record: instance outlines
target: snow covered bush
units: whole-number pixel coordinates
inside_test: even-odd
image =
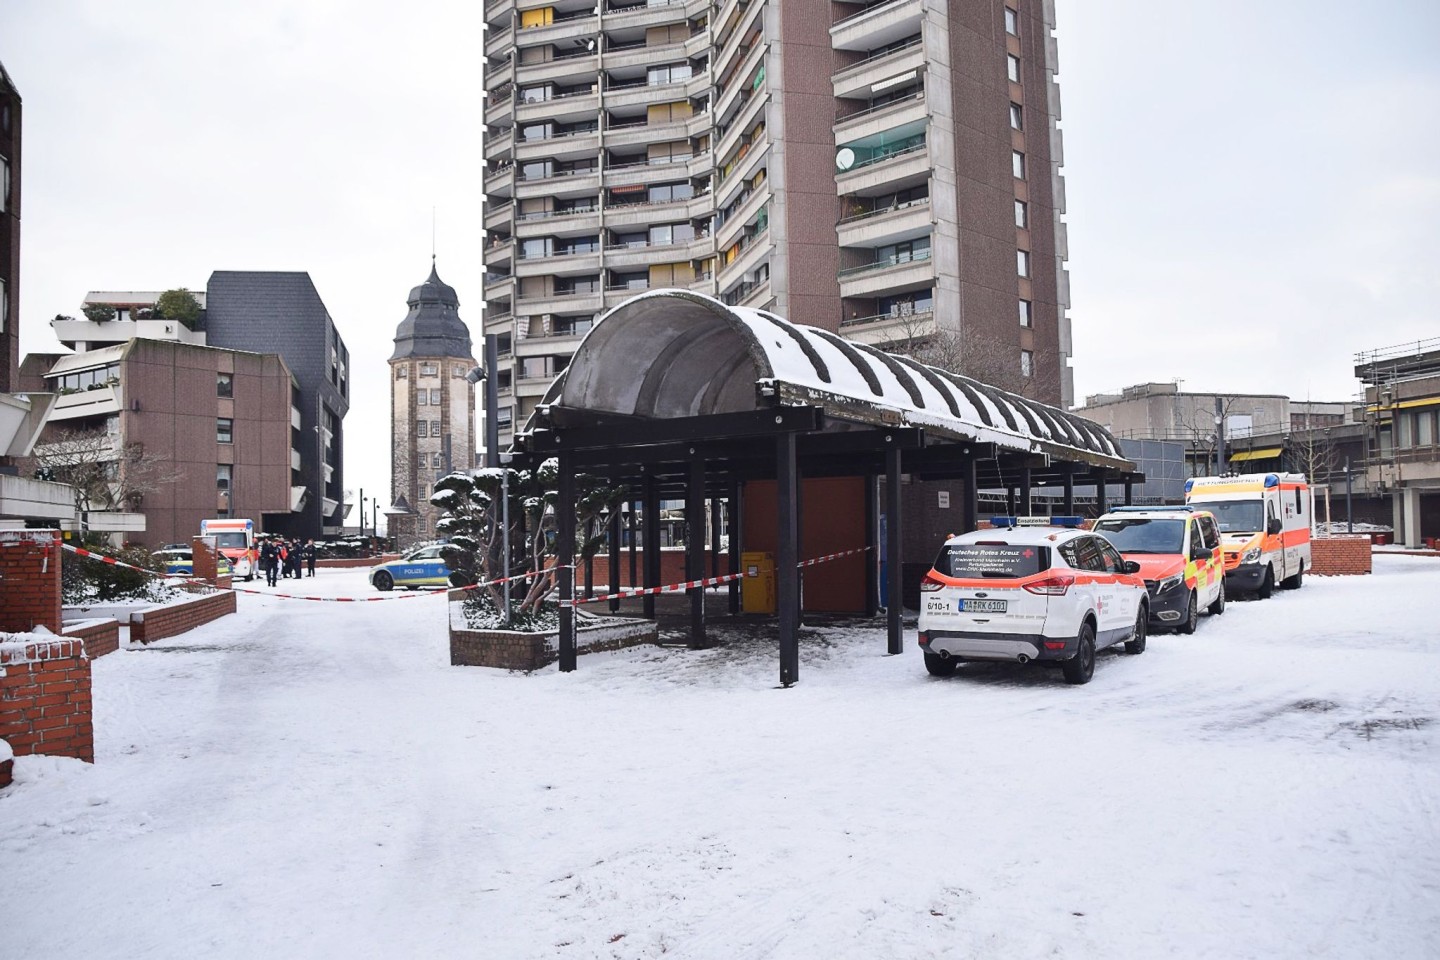
[[[166,585],[161,577],[67,553],[62,560],[61,579],[62,603],[66,605],[82,605],[87,603],[123,600],[143,600],[159,603],[171,600],[176,591]],[[110,556],[125,563],[163,574],[163,565],[142,547],[132,546],[112,551],[99,542],[86,541],[85,548]]]
[[[509,589],[512,629],[543,631],[558,626],[558,608],[551,598],[557,584],[554,570],[556,526],[555,511],[558,489],[558,461],[551,457],[533,471],[508,468],[485,468],[473,474],[455,473],[438,480],[430,502],[446,512],[436,525],[437,533],[449,540],[442,548],[453,586],[484,584],[470,591],[465,602],[467,622],[480,629],[502,626],[505,591]],[[595,555],[603,543],[603,520],[623,499],[624,489],[608,487],[591,477],[576,475],[577,562]],[[510,561],[508,570],[503,557],[503,495],[505,471],[509,472]],[[517,577],[529,573],[539,574],[507,584],[491,583],[506,576]]]

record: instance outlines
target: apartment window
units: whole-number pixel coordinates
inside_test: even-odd
[[[1017,250],[1017,275],[1023,278],[1030,276],[1030,251]]]
[[[433,377],[438,376],[438,365],[434,363],[421,363],[420,368],[419,375],[423,377]]]
[[[428,435],[428,421],[424,420],[418,420],[416,424],[416,436],[420,438],[426,438]]]
[[[501,430],[509,430],[513,422],[513,406],[506,406],[500,408],[497,413],[497,427]]]
[[[1015,200],[1014,205],[1015,225],[1019,228],[1028,228],[1028,206],[1025,201]]]
[[[1010,127],[1014,130],[1023,130],[1023,110],[1021,105],[1011,102],[1009,110]]]
[[[233,443],[233,419],[229,418],[217,418],[217,442],[227,444]]]
[[[431,436],[435,438],[440,438],[442,434],[441,427],[441,421],[437,420],[431,420]]]
[[[428,394],[426,390],[422,389],[417,392],[416,399],[417,405],[427,405],[428,401]]]
[[[452,368],[452,377],[457,378],[463,378],[468,371],[464,364],[461,365],[454,365]]]
[[[1012,173],[1014,178],[1019,179],[1025,179],[1025,155],[1019,151],[1012,151]]]
[[[435,452],[432,456],[432,469],[440,470],[443,466],[443,460],[441,452]]]
[[[1022,327],[1028,328],[1033,327],[1032,302],[1021,298],[1018,302],[1019,306],[1019,320]]]
[[[418,489],[418,499],[423,500],[421,501],[428,499],[429,495],[429,486],[426,484],[419,484]]]
[[[233,398],[233,375],[228,373],[217,373],[217,397],[224,398]]]
[[[396,371],[395,376],[397,380],[402,379],[408,379],[408,367],[402,365],[396,367]]]
[[[233,472],[233,466],[230,464],[217,464],[217,491],[228,491],[232,488]]]
[[[429,391],[430,397],[430,404],[433,406],[439,406],[442,402],[441,396],[442,392],[440,388],[433,388]]]
[[[1022,377],[1029,378],[1033,376],[1033,352],[1029,350],[1021,350],[1020,362]]]
[[[650,67],[647,72],[647,84],[653,86],[679,82],[690,79],[694,71],[689,63]]]
[[[1006,7],[1004,11],[1004,20],[1006,33],[1013,36],[1018,36],[1018,14],[1016,10]]]
[[[1007,76],[1010,82],[1020,83],[1020,58],[1012,54],[1007,54]]]

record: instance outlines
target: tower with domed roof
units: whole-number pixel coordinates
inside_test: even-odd
[[[427,279],[409,292],[408,309],[394,336],[395,348],[389,360],[392,403],[392,503],[408,502],[415,512],[402,516],[391,516],[391,532],[401,547],[435,536],[435,524],[442,512],[428,504],[435,481],[453,471],[468,471],[474,464],[476,446],[474,385],[466,376],[475,366],[469,330],[459,316],[459,301],[454,289],[440,279],[432,258],[432,269]]]

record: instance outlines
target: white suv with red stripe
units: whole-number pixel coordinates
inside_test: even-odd
[[[1079,529],[1055,526],[1027,526],[977,531],[948,539],[923,583],[918,637],[928,671],[935,676],[953,675],[958,664],[969,660],[1031,662],[1061,666],[1066,680],[1077,685],[1088,682],[1093,673],[1096,651],[1123,642],[1128,653],[1139,654],[1145,649],[1149,613],[1147,589],[1134,561],[1126,561],[1104,537]]]

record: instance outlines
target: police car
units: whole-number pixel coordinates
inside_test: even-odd
[[[192,547],[168,547],[156,551],[151,555],[157,560],[164,564],[166,576],[187,577],[193,576],[193,556]],[[222,575],[232,575],[231,563],[222,555],[217,555],[217,574]]]
[[[437,544],[416,549],[400,559],[381,564],[373,568],[369,578],[373,586],[382,591],[388,591],[397,586],[409,588],[449,586],[449,571],[441,555],[441,547]]]
[[[1080,518],[993,518],[994,528],[947,539],[930,572],[923,578],[918,638],[928,672],[936,676],[950,676],[964,660],[1034,662],[1060,666],[1068,683],[1083,684],[1092,678],[1097,650],[1124,642],[1127,653],[1138,654],[1145,650],[1149,614],[1148,595],[1137,563],[1125,560],[1104,537],[1079,528]]]
[[[1151,623],[1189,634],[1195,633],[1201,608],[1213,615],[1223,614],[1226,602],[1224,563],[1218,522],[1211,512],[1190,507],[1131,507],[1118,507],[1097,520],[1093,529],[1106,537],[1125,557],[1138,563],[1149,594]]]

